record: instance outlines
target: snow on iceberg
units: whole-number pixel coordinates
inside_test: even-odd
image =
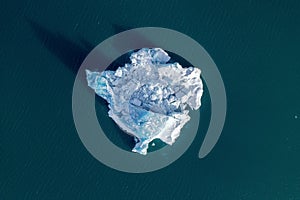
[[[167,63],[170,59],[167,53],[163,50],[159,48],[144,48],[136,52],[132,53],[130,57],[131,63],[128,63],[114,71],[93,72],[86,70],[88,86],[92,88],[96,94],[105,99],[108,103],[109,110],[108,115],[115,121],[119,127],[127,133],[135,137],[136,144],[132,151],[145,155],[147,154],[148,144],[155,139],[159,139],[168,144],[172,145],[180,134],[181,128],[190,120],[189,111],[187,105],[192,109],[199,109],[201,104],[201,98],[203,91],[203,85],[200,76],[201,70],[194,67],[184,68],[178,63]]]

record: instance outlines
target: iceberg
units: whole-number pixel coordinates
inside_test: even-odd
[[[184,68],[178,63],[167,63],[170,59],[169,55],[161,48],[144,48],[132,53],[130,57],[131,63],[126,63],[123,67],[118,67],[116,71],[107,70],[102,72],[93,72],[86,69],[86,75],[88,86],[94,90],[96,94],[105,99],[108,103],[109,110],[108,114],[123,131],[133,136],[136,142],[135,146],[131,151],[146,155],[149,143],[155,139],[159,139],[168,145],[172,145],[179,136],[182,128],[190,119],[189,113],[189,109],[196,110],[200,108],[201,104],[201,97],[203,93],[203,85],[200,76],[201,70],[195,67]]]

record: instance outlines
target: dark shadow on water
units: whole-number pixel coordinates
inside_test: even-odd
[[[82,37],[78,39],[78,43],[73,41],[69,39],[65,36],[57,32],[49,30],[37,22],[30,19],[26,19],[32,29],[35,35],[39,40],[45,48],[46,48],[54,55],[69,69],[76,75],[84,59],[95,46],[83,38]],[[106,101],[102,98],[96,95],[95,96],[95,106],[98,119],[99,123],[107,137],[115,144],[125,150],[131,151],[135,143],[133,137],[129,136],[130,135],[124,133],[117,125],[108,115],[108,105]],[[117,62],[113,62],[108,69],[114,70],[114,67],[120,66],[124,64],[124,60],[117,60]],[[115,34],[126,30],[126,28],[117,25],[113,25]]]
[[[82,44],[77,43],[72,41],[63,35],[59,33],[50,30],[44,27],[38,23],[30,19],[26,19],[32,29],[37,38],[38,38],[45,48],[46,48],[62,62],[64,63],[66,67],[70,69],[73,73],[77,73],[80,66],[84,59],[93,48],[94,46],[89,43],[83,39],[80,40]]]
[[[46,48],[54,55],[63,63],[64,63],[66,67],[70,69],[72,72],[77,73],[78,70],[83,61],[88,54],[96,45],[90,43],[80,36],[77,43],[69,39],[65,36],[60,33],[50,30],[42,25],[31,19],[27,18],[27,21],[36,36],[40,41],[45,48]],[[121,26],[123,25],[112,24],[112,27],[115,34],[131,29],[131,27]]]

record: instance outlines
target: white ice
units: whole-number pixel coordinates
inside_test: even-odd
[[[132,151],[145,155],[147,154],[148,144],[153,140],[157,138],[170,145],[172,145],[180,134],[180,130],[190,119],[189,113],[187,105],[192,109],[199,109],[201,104],[201,98],[203,91],[203,85],[200,76],[201,70],[195,67],[184,68],[178,63],[167,63],[170,59],[167,53],[159,48],[148,49],[144,48],[136,52],[132,53],[130,57],[131,63],[128,63],[114,71],[93,72],[86,70],[88,84],[97,94],[108,102],[109,106],[109,115],[118,125],[123,130],[127,133],[135,137],[137,142]]]

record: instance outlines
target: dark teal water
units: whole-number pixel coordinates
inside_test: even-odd
[[[193,3],[186,1],[110,1],[73,1],[69,0],[44,2],[31,0],[19,1],[1,1],[0,12],[0,84],[0,199],[198,199],[250,199],[266,200],[270,199],[289,200],[300,199],[300,93],[300,61],[299,56],[300,36],[300,3],[296,1],[226,1],[200,1]],[[223,78],[227,92],[228,108],[226,123],[221,137],[215,148],[205,159],[199,160],[197,156],[209,119],[209,108],[204,106],[201,110],[202,130],[186,153],[170,166],[156,172],[144,174],[129,174],[116,171],[105,166],[93,158],[81,143],[74,126],[71,107],[72,88],[77,69],[90,50],[106,38],[130,27],[142,27],[153,26],[170,28],[189,35],[201,44],[210,54],[218,66]],[[206,100],[209,106],[209,96],[205,96]]]

